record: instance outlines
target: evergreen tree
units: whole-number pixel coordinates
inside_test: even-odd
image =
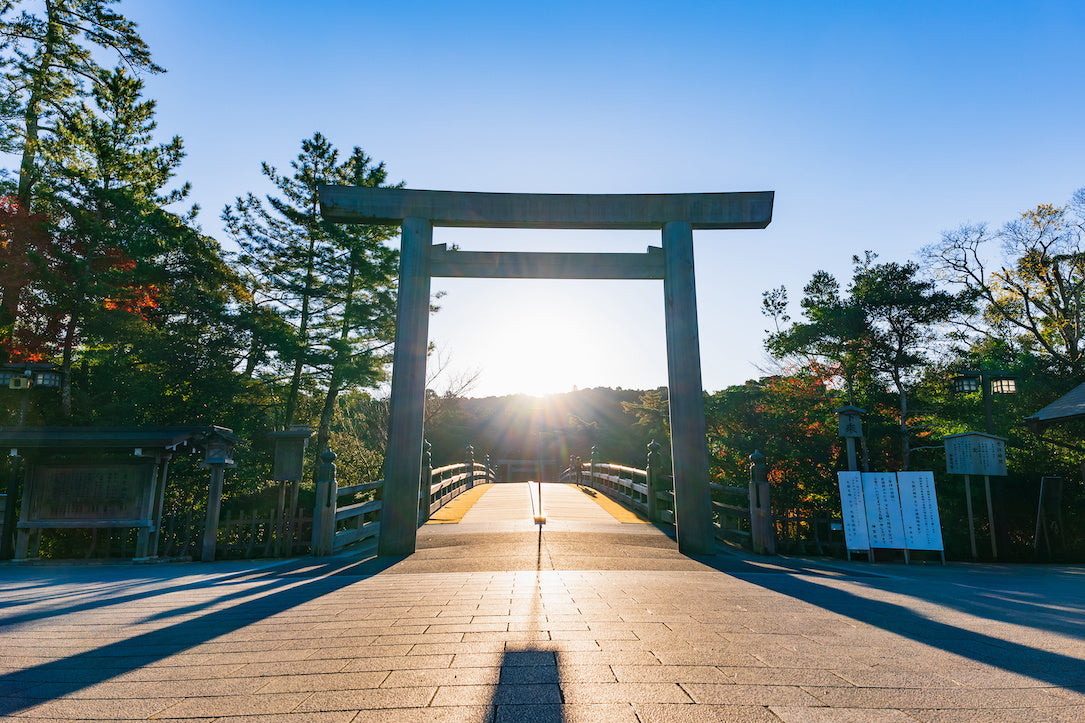
[[[242,249],[240,260],[256,281],[254,305],[270,302],[291,323],[292,337],[276,347],[276,360],[290,374],[281,422],[286,427],[309,415],[301,410],[308,398],[321,398],[311,416],[318,417],[317,450],[326,446],[340,391],[371,386],[382,380],[393,335],[395,290],[399,253],[383,243],[397,233],[394,227],[331,224],[320,216],[318,188],[326,183],[374,187],[386,186],[387,173],[383,163],[376,164],[357,147],[346,161],[340,162],[337,151],[325,137],[318,133],[301,143],[301,152],[291,164],[292,175],[281,174],[267,162],[262,165],[262,172],[282,195],[269,195],[264,202],[251,192],[223,210],[223,221]]]
[[[4,87],[0,106],[0,143],[21,157],[12,206],[16,212],[29,215],[39,212],[39,187],[45,178],[44,165],[45,145],[55,138],[61,125],[81,99],[88,97],[102,82],[102,69],[96,57],[103,50],[112,51],[122,65],[134,72],[161,72],[151,60],[148,48],[137,32],[134,24],[110,8],[116,0],[44,0],[40,3],[17,3],[12,0],[0,0],[0,33],[4,40],[0,48]],[[18,314],[23,290],[22,274],[5,274],[0,270],[4,285],[0,292],[0,336],[10,340]],[[31,248],[28,239],[15,238],[15,249]],[[20,264],[22,259],[6,254],[0,264]],[[12,225],[12,234],[21,236],[29,224]]]

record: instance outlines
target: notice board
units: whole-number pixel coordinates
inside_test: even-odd
[[[153,492],[153,467],[149,462],[119,463],[45,464],[33,466],[28,475],[28,503],[21,522],[39,526],[46,526],[68,523],[84,523],[88,526],[101,526],[111,522],[148,521],[150,496]]]
[[[862,483],[869,538],[871,548],[893,548],[902,549],[906,548],[899,495],[898,495],[896,474],[891,472],[862,473]]]
[[[845,541],[848,550],[869,550],[870,546],[863,492],[861,473],[857,472],[838,472],[838,482],[840,493]]]
[[[1004,438],[976,432],[970,432],[943,437],[947,462],[947,472],[951,474],[1007,476],[1007,468]]]
[[[938,510],[933,472],[929,471],[897,472],[897,479],[905,543],[908,549],[921,550],[944,550]]]

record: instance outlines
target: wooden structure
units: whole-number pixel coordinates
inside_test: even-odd
[[[338,488],[336,477],[335,452],[328,450],[321,455],[322,461],[317,480],[316,501],[313,518],[312,555],[327,556],[340,551],[347,546],[377,538],[382,528],[382,521],[386,508],[380,493],[386,487],[383,480]],[[496,474],[490,465],[473,461],[473,448],[467,446],[467,461],[432,469],[428,448],[424,455],[422,477],[417,505],[417,524],[424,524],[431,515],[459,495],[477,485],[497,482]],[[370,492],[377,492],[371,499],[356,500],[359,494],[368,497]]]
[[[36,556],[43,529],[70,529],[137,528],[136,560],[157,557],[161,516],[169,462],[176,452],[204,450],[213,471],[210,496],[215,496],[215,481],[221,496],[221,468],[225,463],[217,457],[228,453],[235,440],[232,431],[221,427],[193,426],[136,428],[46,427],[0,430],[0,448],[10,449],[12,456],[23,456],[27,462],[15,549],[15,560]],[[217,498],[213,510],[209,504],[208,520],[218,524]]]
[[[564,194],[472,193],[402,189],[326,186],[320,189],[321,214],[332,222],[401,225],[399,293],[391,395],[391,412],[379,554],[404,555],[415,552],[418,487],[421,478],[426,357],[431,276],[515,278],[653,279],[663,280],[676,525],[679,549],[686,554],[713,554],[715,549],[705,433],[694,274],[692,234],[694,229],[762,229],[771,222],[773,192],[677,194],[572,195]],[[662,233],[662,247],[640,254],[473,252],[452,251],[431,241],[436,226],[557,229],[659,229]]]
[[[628,508],[644,515],[653,523],[675,523],[675,493],[659,470],[659,444],[654,441],[649,444],[646,468],[642,469],[597,461],[598,451],[594,446],[589,461],[574,461],[560,474],[559,482],[584,486],[600,492]],[[711,530],[716,539],[745,546],[759,554],[774,555],[776,550],[774,522],[771,511],[770,489],[766,475],[765,456],[758,452],[750,456],[750,481],[748,486],[731,486],[709,483],[712,511]]]

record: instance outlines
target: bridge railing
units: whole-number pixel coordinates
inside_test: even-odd
[[[318,476],[313,523],[312,555],[319,556],[334,554],[349,545],[379,538],[383,480],[338,488],[336,480],[335,453],[330,450],[323,453],[321,469]],[[496,481],[496,474],[489,464],[474,462],[472,446],[467,447],[467,461],[431,469],[429,443],[425,445],[422,475],[419,493],[419,524],[423,524],[435,512],[463,492],[479,484]],[[359,494],[375,493],[372,499],[354,502]]]
[[[560,481],[581,484],[596,490],[659,523],[674,523],[674,504],[673,479],[660,473],[660,445],[654,441],[647,446],[649,451],[646,468],[642,469],[597,461],[598,449],[593,447],[590,462],[580,462],[572,457],[569,467],[561,474]],[[744,545],[761,554],[775,554],[775,532],[771,513],[769,484],[767,480],[764,456],[756,451],[750,458],[750,483],[744,487],[709,483],[714,527],[717,539]]]

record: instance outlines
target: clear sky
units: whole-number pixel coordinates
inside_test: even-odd
[[[1064,203],[1085,181],[1085,75],[1085,4],[1081,0],[1002,2],[904,1],[706,2],[490,2],[219,0],[128,0],[119,8],[137,23],[166,75],[148,79],[148,95],[158,100],[161,133],[183,136],[188,154],[180,176],[193,184],[204,230],[226,241],[217,215],[239,193],[269,191],[258,171],[261,160],[286,169],[303,140],[319,130],[344,152],[358,144],[410,188],[504,192],[643,193],[775,190],[774,221],[764,231],[700,231],[694,235],[704,385],[712,391],[759,376],[772,365],[762,351],[767,320],[759,314],[761,291],[786,284],[795,303],[811,273],[822,268],[847,281],[851,255],[871,248],[885,260],[905,260],[961,222],[988,221],[997,226],[1039,202]],[[650,388],[666,384],[661,282],[434,280],[434,289],[447,292],[429,327],[452,375],[477,369],[481,376],[471,395],[561,392],[576,387]],[[573,232],[436,229],[435,240],[469,249],[635,251],[660,242],[655,232]]]

